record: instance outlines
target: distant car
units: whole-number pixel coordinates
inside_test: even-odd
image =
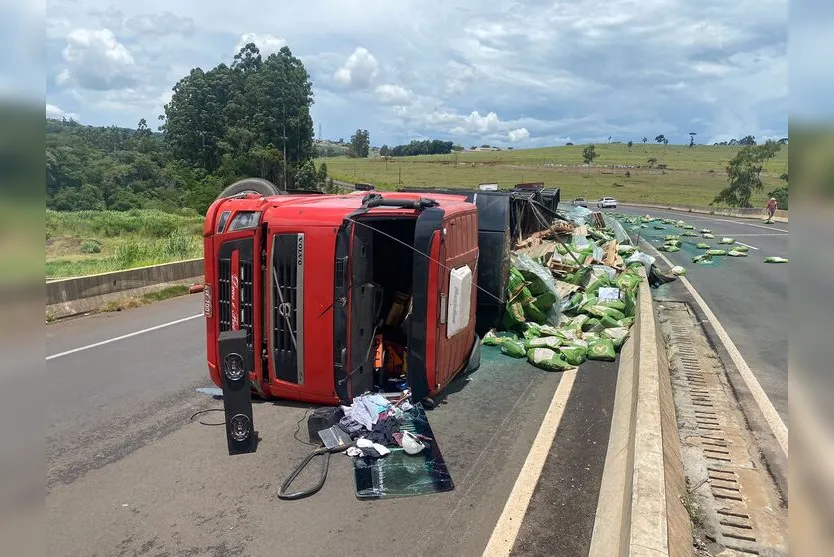
[[[597,202],[597,208],[617,208],[617,200],[612,197],[604,197]]]
[[[577,206],[586,207],[587,209],[588,205],[587,201],[583,198],[577,198],[572,201],[572,205]]]

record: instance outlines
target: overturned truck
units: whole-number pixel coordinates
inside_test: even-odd
[[[477,269],[479,257],[477,207],[460,195],[357,192],[345,195],[309,195],[279,194],[260,181],[249,181],[247,186],[235,187],[208,209],[204,227],[207,358],[211,381],[223,388],[223,373],[247,374],[252,391],[265,398],[283,398],[319,404],[344,403],[364,393],[411,390],[412,399],[428,401],[463,370],[477,368],[480,343],[475,331]],[[240,362],[228,370],[219,340],[231,331],[240,331],[246,345]]]

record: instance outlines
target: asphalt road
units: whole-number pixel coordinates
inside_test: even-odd
[[[310,406],[284,402],[255,404],[254,419],[261,441],[255,454],[229,457],[223,429],[200,424],[188,418],[197,410],[222,407],[222,403],[194,390],[208,385],[200,295],[192,295],[122,312],[91,316],[47,325],[47,554],[88,556],[177,555],[315,555],[393,551],[400,555],[480,555],[491,536],[561,380],[561,373],[547,373],[486,347],[480,370],[451,384],[428,417],[457,488],[448,494],[364,502],[355,498],[351,458],[334,454],[324,490],[309,499],[289,503],[276,498],[281,481],[311,449],[293,438],[299,421],[304,439],[304,417]],[[588,363],[580,368],[514,546],[513,555],[587,555],[608,438],[616,377],[616,363]],[[207,422],[223,421],[219,411],[199,417]],[[299,486],[312,484],[312,477],[301,475]]]
[[[715,236],[715,240],[705,240],[700,237],[682,237],[683,244],[680,252],[663,254],[672,262],[687,267],[687,277],[715,314],[741,353],[784,422],[788,424],[788,274],[789,264],[767,264],[762,261],[767,256],[788,257],[789,223],[762,224],[764,220],[744,219],[632,207],[622,206],[608,212],[681,219],[696,227],[695,232],[703,228],[709,228]],[[690,257],[703,252],[694,247],[697,242],[706,242],[717,248],[728,247],[716,244],[724,235],[750,247],[748,258],[715,257],[716,264],[708,266],[693,264]],[[651,224],[634,232],[626,225],[627,232],[636,233],[656,246],[662,245],[665,234],[677,234],[676,229],[670,226],[665,230],[654,230]]]

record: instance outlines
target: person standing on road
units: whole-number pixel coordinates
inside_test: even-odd
[[[769,201],[767,205],[768,220],[772,220],[774,216],[777,209],[777,203],[776,199],[772,197]]]

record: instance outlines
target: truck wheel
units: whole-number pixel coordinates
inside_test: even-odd
[[[234,183],[225,188],[217,197],[217,199],[225,198],[238,197],[250,193],[255,193],[264,196],[278,195],[282,193],[278,189],[274,184],[267,180],[259,178],[247,178]]]

